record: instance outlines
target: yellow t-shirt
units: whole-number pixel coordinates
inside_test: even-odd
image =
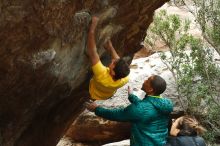
[[[95,100],[104,100],[109,98],[113,96],[117,89],[121,87],[127,83],[129,79],[128,76],[124,78],[114,81],[111,76],[109,68],[104,66],[101,62],[100,60],[98,63],[92,66],[93,74],[94,74],[91,80],[90,81],[89,90],[91,98]]]

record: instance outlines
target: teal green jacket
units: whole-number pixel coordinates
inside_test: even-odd
[[[142,100],[133,94],[130,94],[129,97],[128,97],[131,103],[130,105],[124,108],[107,109],[101,107],[97,107],[95,111],[95,114],[99,116],[110,120],[124,122],[131,122],[132,125],[131,130],[131,136],[130,140],[131,146],[162,146],[166,143],[166,139],[168,134],[168,128],[169,115],[173,110],[173,106],[172,101],[166,98],[158,98],[150,96],[144,96],[146,97]]]

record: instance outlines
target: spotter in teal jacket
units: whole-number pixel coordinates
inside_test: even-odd
[[[130,94],[128,98],[130,100],[131,104],[125,108],[109,109],[104,108],[100,107],[96,107],[95,114],[99,116],[110,120],[124,122],[129,122],[132,124],[131,131],[131,135],[130,140],[131,146],[162,146],[166,143],[166,139],[168,134],[168,131],[167,126],[168,128],[169,115],[173,110],[173,105],[170,99],[164,98],[160,98],[151,96],[147,96],[142,100],[133,94]]]

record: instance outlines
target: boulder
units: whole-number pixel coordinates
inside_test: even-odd
[[[95,145],[99,145],[116,141],[124,140],[125,139],[129,139],[130,135],[130,123],[122,122],[118,122],[106,120],[96,116],[86,110],[82,113],[82,115],[77,118],[73,123],[71,127],[70,127],[65,135],[66,138],[70,139],[75,142],[74,143],[78,142],[82,143],[86,143],[90,145],[94,144]]]
[[[55,146],[66,130],[83,110],[83,104],[88,98],[88,85],[90,74],[90,66],[89,61],[84,52],[86,45],[88,27],[92,15],[98,15],[100,19],[97,30],[97,46],[99,53],[103,60],[108,60],[102,47],[106,40],[110,37],[117,51],[121,57],[126,57],[128,62],[132,60],[134,53],[138,51],[142,46],[140,45],[146,35],[146,30],[151,22],[155,10],[164,4],[168,0],[153,0],[149,1],[141,0],[127,0],[126,2],[122,0],[32,0],[16,0],[10,1],[4,0],[0,0],[0,94],[0,145],[9,146]]]

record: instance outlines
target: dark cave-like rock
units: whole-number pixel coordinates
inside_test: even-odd
[[[39,141],[41,146],[54,146],[59,140],[73,121],[83,109],[83,104],[88,98],[88,88],[90,64],[88,59],[84,52],[86,45],[87,31],[90,19],[90,15],[100,15],[100,20],[97,32],[97,45],[101,56],[104,52],[102,46],[108,37],[112,37],[112,42],[120,56],[126,57],[130,62],[134,54],[141,48],[141,43],[145,37],[147,28],[152,21],[153,14],[155,10],[165,3],[166,0],[153,0],[149,1],[141,0],[127,0],[126,2],[122,0],[15,0],[11,1],[7,0],[0,0],[0,145],[7,146],[39,146]]]

